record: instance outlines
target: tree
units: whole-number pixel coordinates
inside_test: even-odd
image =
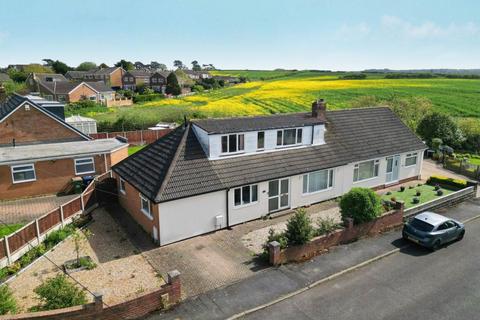
[[[183,64],[183,62],[179,60],[174,60],[173,64],[175,68],[176,67],[178,69],[183,69],[186,67]]]
[[[51,67],[55,73],[62,74],[64,74],[71,70],[73,70],[73,68],[72,68],[63,62],[57,60],[52,63]]]
[[[150,65],[151,69],[155,70],[159,70],[163,71],[167,70],[167,66],[166,65],[155,61],[151,61]]]
[[[103,69],[104,68],[109,68],[109,66],[107,64],[103,63],[101,63],[98,67]]]
[[[47,280],[35,289],[34,292],[38,295],[41,302],[39,306],[34,308],[34,310],[51,310],[70,307],[85,304],[87,300],[85,292],[76,287],[75,285],[68,281],[65,275],[60,274],[55,277]]]
[[[462,132],[454,120],[450,116],[436,112],[434,112],[424,117],[420,122],[417,129],[417,133],[426,141],[429,146],[432,146],[432,142],[434,138],[438,138],[442,140],[444,144],[455,148],[460,146],[465,139]]]
[[[88,61],[86,61],[79,64],[76,69],[78,71],[88,71],[94,69],[98,68],[97,67],[96,63]]]
[[[17,304],[15,299],[10,289],[7,285],[4,285],[0,286],[0,315],[5,315],[9,313],[13,314],[16,313],[17,309]]]
[[[340,204],[340,209],[343,221],[347,218],[353,219],[354,224],[358,224],[370,221],[381,215],[383,209],[380,197],[372,190],[369,188],[354,187],[347,193],[341,197]]]
[[[192,70],[195,71],[201,71],[202,69],[200,65],[197,60],[195,60],[191,62],[192,66]]]
[[[16,83],[25,82],[27,75],[25,72],[21,71],[19,71],[13,68],[9,68],[7,71],[8,74],[11,79]]]
[[[307,243],[313,237],[314,231],[311,221],[305,210],[306,209],[301,208],[296,210],[295,214],[288,220],[287,224],[287,228],[285,232],[286,240],[287,238],[288,245],[301,245]]]
[[[181,88],[178,81],[177,76],[174,72],[173,72],[168,75],[167,80],[166,90],[165,91],[167,94],[178,95],[181,93]]]
[[[129,71],[134,69],[134,64],[131,62],[123,59],[121,60],[115,64],[115,67],[122,67],[124,70]]]
[[[136,61],[134,64],[135,69],[140,69],[138,70],[145,69],[148,67],[146,65],[139,61]]]

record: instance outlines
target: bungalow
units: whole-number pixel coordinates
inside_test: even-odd
[[[128,142],[116,139],[103,139],[95,140],[66,123],[58,112],[59,106],[58,102],[53,108],[52,103],[38,98],[25,97],[15,94],[5,102],[0,105],[0,194],[2,200],[50,194],[54,194],[65,191],[71,188],[72,178],[97,175],[105,172],[128,155]],[[55,110],[57,114],[51,113]]]
[[[99,81],[103,81],[106,85],[112,88],[118,89],[122,88],[122,78],[125,71],[122,67],[109,67],[107,68],[100,68],[94,69],[87,71],[70,71],[66,73],[66,77],[71,80]]]
[[[98,103],[102,103],[106,100],[110,100],[114,99],[115,92],[102,81],[92,82],[82,82],[56,81],[50,82],[38,81],[38,91],[41,96],[48,100],[53,100],[61,102],[70,103],[79,101],[85,99],[94,101]]]
[[[47,83],[52,83],[58,81],[66,82],[68,80],[64,75],[60,74],[35,73],[34,73],[30,73],[27,77],[25,82],[30,90],[35,92],[39,92],[40,91],[39,86],[40,82]]]
[[[355,186],[377,188],[418,178],[421,172],[422,153],[427,147],[397,117],[390,109],[381,107],[326,111],[326,104],[322,99],[312,103],[312,112],[236,118],[195,120],[179,127],[150,145],[114,166],[113,170],[118,183],[119,202],[152,237],[158,244],[163,245],[248,221],[282,210],[297,208],[341,196]]]

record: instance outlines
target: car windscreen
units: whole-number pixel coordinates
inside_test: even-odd
[[[430,232],[433,230],[434,226],[428,223],[418,219],[415,218],[410,221],[410,225],[414,228],[420,231],[426,232]]]

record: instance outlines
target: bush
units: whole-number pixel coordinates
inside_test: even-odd
[[[386,192],[386,195],[391,195],[392,193],[393,192],[390,191]]]
[[[442,196],[444,192],[442,192],[444,191],[440,189],[436,191],[437,196]]]
[[[413,197],[412,202],[412,203],[416,204],[420,203],[420,199],[417,197]]]
[[[301,245],[306,243],[312,238],[314,231],[309,217],[304,209],[302,208],[296,210],[295,214],[288,220],[287,224],[287,228],[285,234],[287,241],[287,245]]]
[[[392,202],[396,202],[397,200],[395,196],[391,197],[390,199]]]
[[[13,314],[16,313],[17,309],[17,304],[15,299],[10,289],[7,285],[4,285],[0,286],[0,315],[5,315],[9,313]]]
[[[277,241],[280,245],[280,248],[283,249],[287,247],[287,240],[284,232],[277,232],[272,228],[269,229],[268,237],[266,241],[263,246],[264,253],[268,253],[268,249],[269,243],[273,241]]]
[[[414,187],[415,186],[411,185],[410,184],[409,189],[414,189]]]
[[[467,187],[467,181],[465,180],[460,179],[456,179],[440,176],[432,176],[427,180],[427,184],[432,185],[440,185],[462,189]]]
[[[160,93],[152,93],[148,94],[139,94],[134,96],[133,98],[133,102],[136,103],[152,101],[164,99],[164,95]]]
[[[421,191],[419,190],[416,191],[416,196],[421,196]]]
[[[70,225],[65,227],[58,230],[54,231],[47,235],[44,242],[45,246],[47,250],[51,248],[57,244],[65,239],[74,232],[75,228],[73,228],[75,227]]]
[[[434,187],[435,192],[436,191],[440,190],[440,187],[437,183]]]
[[[318,236],[329,234],[339,228],[339,224],[336,223],[333,218],[324,218],[320,217],[317,221],[317,225],[316,234]]]
[[[51,310],[75,306],[85,304],[87,300],[85,292],[76,287],[75,285],[68,281],[65,275],[58,275],[55,277],[47,280],[35,289],[33,290],[39,297],[42,305],[32,308],[32,311],[43,310]]]
[[[417,186],[420,187],[424,185],[422,183],[418,183]]]
[[[193,91],[191,92],[202,92],[204,91],[204,87],[201,85],[197,84],[197,85],[192,86],[191,90]]]
[[[381,215],[383,208],[380,197],[372,190],[368,188],[363,188],[357,187],[352,189],[347,193],[341,197],[340,206],[342,218],[345,222],[345,218],[352,218],[354,223],[357,224],[370,221]],[[392,201],[394,201],[394,197],[392,197]]]
[[[402,192],[406,191],[405,190],[405,186],[401,186],[399,191]]]

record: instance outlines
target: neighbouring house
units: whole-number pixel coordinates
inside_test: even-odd
[[[209,72],[205,71],[196,71],[185,69],[186,70],[182,70],[190,79],[194,80],[207,79],[212,77]]]
[[[2,200],[36,196],[48,194],[55,194],[67,191],[72,188],[72,178],[87,176],[92,176],[106,172],[114,165],[128,156],[128,144],[122,139],[102,139],[94,140],[64,121],[59,110],[59,105],[42,99],[14,94],[4,103],[0,104],[0,194]]]
[[[85,117],[78,115],[72,115],[74,116],[67,117],[65,120],[66,123],[77,129],[83,133],[89,135],[93,133],[97,133],[97,124],[96,120],[91,118]]]
[[[2,84],[3,83],[11,80],[7,73],[0,73],[0,84]]]
[[[69,71],[66,73],[66,77],[71,80],[82,81],[103,81],[108,87],[116,89],[122,89],[122,79],[125,72],[124,68],[118,67],[109,67],[107,68],[100,68],[94,69],[87,71]]]
[[[236,84],[240,83],[240,79],[238,77],[228,76],[214,76],[212,77],[218,81],[222,81],[226,84]]]
[[[67,82],[68,80],[64,75],[60,74],[35,73],[30,73],[27,77],[25,82],[30,90],[34,92],[39,92],[40,90],[39,85],[40,87],[40,82],[45,83],[52,83],[58,81],[63,82]]]
[[[231,226],[261,217],[277,211],[297,208],[341,196],[355,186],[377,188],[419,178],[422,164],[422,154],[426,146],[390,109],[382,107],[326,111],[326,104],[322,99],[313,103],[311,112],[235,118],[195,120],[177,128],[170,133],[114,166],[113,170],[118,183],[119,202],[152,237],[158,243],[162,245]]]
[[[91,82],[81,82],[59,81],[48,82],[38,81],[38,92],[44,99],[68,103],[77,102],[85,99],[94,101],[98,103],[103,103],[107,100],[113,100],[115,96],[115,91],[106,85],[103,81]]]
[[[170,73],[169,71],[156,71],[151,74],[150,81],[150,88],[156,92],[163,93],[165,93],[165,91],[167,83],[167,78]]]
[[[131,70],[125,72],[122,79],[123,83],[123,89],[127,90],[131,90],[133,91],[137,89],[137,86],[143,86],[149,87],[150,83],[151,72],[147,70]]]

